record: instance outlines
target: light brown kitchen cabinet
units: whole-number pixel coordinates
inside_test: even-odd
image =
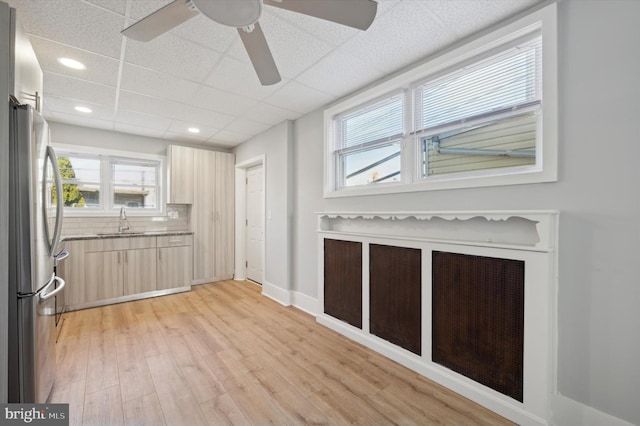
[[[124,251],[124,263],[123,274],[124,276],[123,295],[129,295],[153,291],[157,289],[156,280],[156,248],[145,248],[147,249],[127,250]]]
[[[85,254],[85,293],[83,302],[89,302],[123,296],[123,256],[122,251],[107,251],[105,252],[91,252]]]
[[[234,182],[235,158],[233,154],[201,150],[196,150],[194,165],[194,200],[192,208],[191,222],[193,233],[193,259],[194,271],[193,284],[199,284],[232,278],[234,270]]]
[[[190,235],[178,235],[174,236],[168,236],[158,237],[157,247],[157,290],[161,290],[187,286],[190,286],[193,278],[193,270],[192,266],[193,258],[193,237]]]
[[[192,204],[194,200],[194,156],[195,149],[187,147],[175,145],[170,145],[167,149],[167,160],[168,164],[167,171],[168,186],[167,203],[172,204]]]

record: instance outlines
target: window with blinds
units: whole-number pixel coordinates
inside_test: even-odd
[[[404,133],[404,94],[400,92],[363,106],[354,111],[346,113],[337,117],[336,122],[339,142],[334,153],[334,157],[341,187],[386,183],[400,182],[401,165],[400,158],[401,150],[400,143]]]
[[[551,182],[557,180],[558,116],[557,35],[557,11],[555,5],[549,5],[454,49],[434,55],[424,63],[396,75],[325,110],[325,197],[335,197],[472,187]]]
[[[536,165],[536,131],[542,99],[541,83],[541,36],[535,35],[514,43],[500,53],[420,85],[415,90],[416,134],[421,135],[422,177],[453,173],[521,166]]]

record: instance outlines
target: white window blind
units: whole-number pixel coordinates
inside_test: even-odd
[[[404,109],[403,94],[399,93],[385,99],[371,104],[352,112],[337,117],[338,131],[338,143],[336,147],[338,151],[348,148],[359,148],[369,145],[382,143],[401,138],[404,130]]]
[[[538,109],[541,103],[541,37],[538,35],[515,45],[493,56],[457,70],[434,80],[430,80],[416,87],[415,94],[416,131],[425,135],[495,119],[498,116],[511,116]]]

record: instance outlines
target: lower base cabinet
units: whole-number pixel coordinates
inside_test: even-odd
[[[141,295],[155,295],[151,292],[191,286],[193,272],[192,261],[193,239],[192,235],[170,235],[155,237],[127,237],[73,240],[65,244],[71,255],[62,265],[61,273],[67,282],[66,303],[70,310],[110,303],[118,303],[120,298]]]
[[[192,236],[187,235],[176,237],[158,237],[157,260],[157,272],[156,289],[161,290],[190,285],[193,278],[193,255]]]

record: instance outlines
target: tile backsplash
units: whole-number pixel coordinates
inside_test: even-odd
[[[127,215],[127,221],[130,227],[129,232],[184,231],[190,230],[190,205],[174,204],[172,205],[167,205],[166,214],[155,216],[137,216]],[[112,232],[118,232],[119,222],[119,216],[99,217],[88,216],[80,217],[68,217],[64,217],[62,233],[63,236],[81,235]]]

